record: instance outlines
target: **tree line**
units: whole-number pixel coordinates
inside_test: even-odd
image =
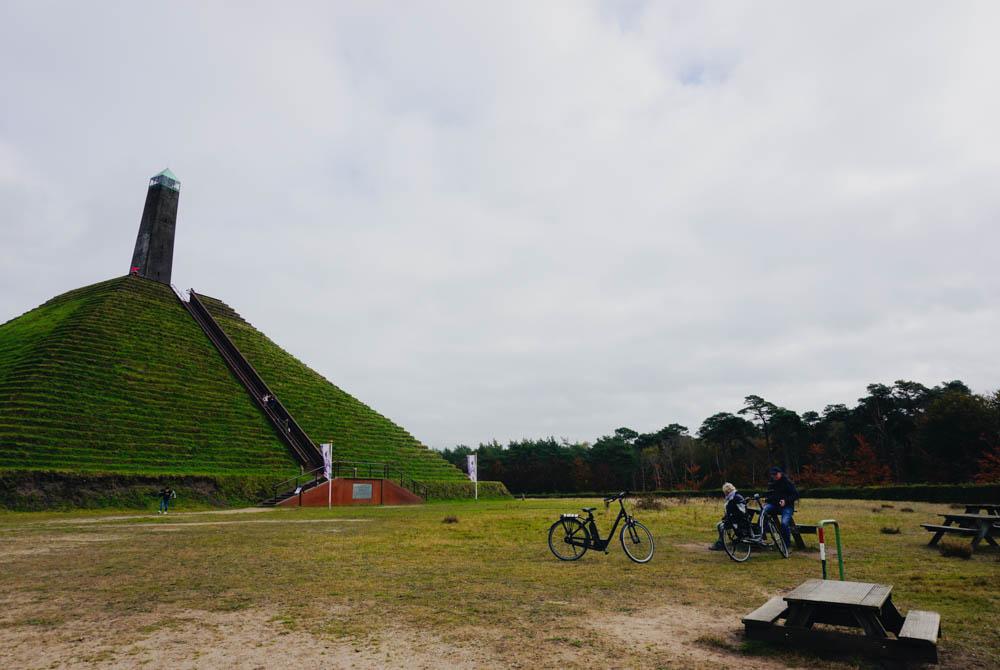
[[[731,481],[741,486],[763,487],[770,465],[780,465],[802,486],[870,485],[887,483],[951,483],[1000,481],[1000,391],[989,395],[974,394],[965,383],[955,380],[929,388],[917,382],[898,380],[893,385],[871,384],[853,408],[842,404],[827,405],[822,412],[808,411],[800,414],[755,395],[746,396],[743,406],[734,412],[720,412],[705,419],[693,435],[687,427],[674,422],[654,432],[642,433],[623,426],[591,442],[572,443],[552,437],[512,441],[505,446],[494,440],[474,448],[464,445],[442,450],[445,458],[465,471],[467,454],[478,454],[479,479],[501,481],[514,493],[700,489]]]

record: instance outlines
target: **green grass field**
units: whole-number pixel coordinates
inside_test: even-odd
[[[670,501],[662,511],[636,510],[636,516],[652,529],[658,546],[651,564],[630,563],[616,543],[608,555],[590,552],[575,564],[556,561],[546,546],[546,529],[560,512],[595,504],[593,500],[505,500],[390,508],[297,509],[278,511],[184,513],[184,500],[171,516],[101,513],[0,513],[0,659],[5,667],[210,667],[226,662],[232,667],[269,667],[305,663],[336,667],[362,666],[419,667],[877,667],[861,659],[817,657],[743,643],[739,618],[769,598],[821,573],[815,547],[784,560],[774,553],[755,554],[746,564],[732,563],[723,553],[707,551],[720,510],[718,501]],[[1000,666],[1000,564],[997,550],[980,549],[972,559],[946,558],[927,546],[928,534],[918,526],[948,507],[924,503],[806,500],[796,516],[803,523],[833,516],[843,524],[847,579],[893,584],[897,607],[938,610],[942,615],[941,667],[992,668]],[[614,508],[598,518],[606,529],[613,518]],[[881,527],[900,528],[899,534],[881,534]],[[441,523],[452,514],[458,523]]]

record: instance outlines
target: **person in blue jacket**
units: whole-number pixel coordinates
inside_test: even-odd
[[[764,514],[775,513],[780,519],[781,532],[787,548],[791,548],[790,529],[794,512],[794,504],[800,498],[795,486],[780,467],[774,466],[769,469],[770,479],[765,497]]]

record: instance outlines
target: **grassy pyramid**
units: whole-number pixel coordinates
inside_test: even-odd
[[[204,334],[166,285],[134,277],[121,277],[63,294],[0,326],[0,469],[147,474],[217,475],[260,475],[279,478],[298,474],[299,466]],[[417,478],[460,481],[462,474],[403,430],[322,378],[248,325],[221,302],[210,302],[225,328],[300,423],[316,439],[334,439],[339,457],[392,462]]]

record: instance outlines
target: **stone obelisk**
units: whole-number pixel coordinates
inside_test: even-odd
[[[170,285],[171,280],[172,261],[180,183],[176,177],[168,168],[151,178],[148,189],[129,273]]]

